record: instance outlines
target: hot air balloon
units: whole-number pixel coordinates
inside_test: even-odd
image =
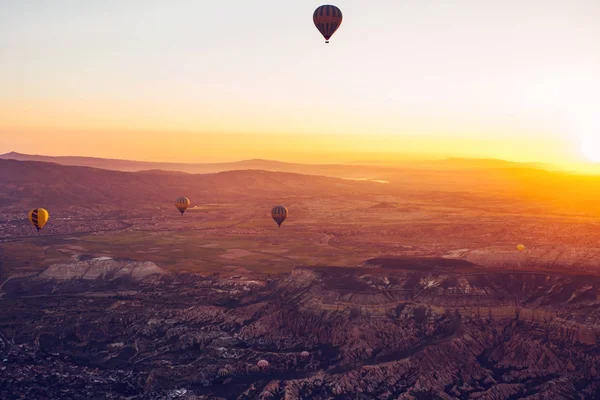
[[[288,212],[287,208],[286,208],[282,206],[276,206],[272,209],[271,214],[274,221],[278,224],[279,228],[281,225],[285,220],[287,218]]]
[[[518,244],[520,245],[517,245],[517,249],[519,252],[523,252],[524,251],[526,247],[522,244]]]
[[[223,377],[225,377],[229,375],[229,371],[227,369],[223,368],[218,370],[218,376]]]
[[[260,372],[260,368],[258,366],[254,365],[255,366],[250,367],[250,369],[249,369],[251,373],[256,373]]]
[[[31,223],[35,226],[38,231],[44,227],[49,219],[49,215],[48,211],[43,208],[37,208],[29,211],[28,217]]]
[[[341,10],[337,7],[333,5],[322,5],[316,9],[313,15],[313,20],[315,25],[320,32],[325,38],[325,43],[329,43],[329,39],[335,32],[341,24],[343,19]]]
[[[305,359],[309,358],[310,354],[308,351],[305,351],[301,352],[300,356],[304,359]]]
[[[178,197],[176,200],[176,204],[175,204],[177,208],[181,213],[182,215],[189,206],[190,204],[190,200],[186,197]]]
[[[269,362],[265,360],[259,360],[257,364],[259,368],[264,369],[268,368],[269,366]]]

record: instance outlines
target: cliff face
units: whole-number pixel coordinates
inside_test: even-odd
[[[386,273],[345,270],[299,270],[280,283],[280,290],[295,301],[298,313],[286,312],[265,317],[263,325],[273,336],[305,338],[302,345],[308,348],[326,344],[338,350],[337,358],[326,378],[305,379],[284,383],[275,391],[317,398],[354,393],[381,398],[418,398],[426,394],[432,398],[482,398],[499,399],[540,395],[544,398],[571,398],[567,393],[577,393],[586,381],[587,391],[580,391],[589,397],[597,390],[600,355],[596,344],[600,334],[600,315],[598,311],[598,280],[587,277],[572,277],[526,273],[496,273],[456,274],[409,272]],[[260,320],[240,331],[244,341],[264,340]],[[313,315],[319,315],[318,323],[310,320]]]
[[[522,272],[457,272],[437,269],[335,268],[297,268],[293,273],[269,281],[190,276],[153,275],[142,280],[113,279],[105,274],[92,281],[80,274],[71,280],[40,279],[16,281],[5,285],[0,323],[3,356],[10,367],[0,393],[4,396],[19,385],[34,397],[42,390],[39,379],[62,382],[58,387],[82,398],[101,389],[117,398],[153,398],[328,399],[336,398],[385,399],[552,399],[595,398],[600,395],[600,281],[598,277]],[[258,360],[268,360],[268,368],[257,368]]]
[[[123,261],[114,260],[108,257],[100,257],[89,260],[77,261],[72,263],[52,265],[38,276],[42,279],[69,280],[74,279],[94,280],[99,279],[115,279],[124,277],[128,277],[134,280],[142,280],[150,276],[160,274],[165,274],[166,272],[155,264],[151,262]]]

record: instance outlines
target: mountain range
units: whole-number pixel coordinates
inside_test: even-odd
[[[516,199],[524,204],[532,202],[550,204],[554,207],[586,214],[599,213],[600,177],[551,171],[529,165],[492,160],[474,160],[452,159],[427,162],[417,162],[395,167],[296,164],[264,160],[253,160],[215,164],[171,164],[75,157],[32,156],[15,153],[0,155],[0,205],[16,205],[26,199],[52,203],[66,201],[70,204],[127,204],[133,201],[141,205],[146,201],[169,201],[183,194],[205,202],[229,201],[233,198],[278,199],[328,195],[339,196],[351,196],[356,193],[403,196],[418,191],[423,196],[435,197],[442,193],[468,193],[496,200],[504,198]]]
[[[534,168],[545,168],[545,165],[533,163],[518,163],[501,160],[489,159],[474,159],[452,158],[441,160],[420,160],[400,161],[392,165],[388,163],[379,165],[341,164],[316,164],[294,163],[270,160],[256,159],[216,163],[178,163],[141,161],[75,156],[56,156],[32,155],[15,152],[0,154],[0,159],[11,160],[49,162],[65,165],[90,167],[129,172],[152,170],[175,171],[200,174],[212,173],[235,170],[255,169],[268,171],[289,172],[345,178],[353,178],[378,177],[395,172],[400,168],[405,169],[507,169]]]
[[[0,205],[4,208],[29,206],[35,207],[39,204],[49,204],[58,209],[75,205],[79,207],[107,207],[130,208],[133,204],[138,209],[150,204],[170,204],[178,196],[185,195],[193,199],[198,203],[215,203],[232,201],[243,202],[244,200],[271,199],[275,202],[288,198],[317,197],[326,192],[332,195],[345,196],[360,193],[369,193],[383,185],[377,183],[283,172],[276,172],[260,170],[238,170],[204,174],[191,174],[178,172],[155,170],[139,172],[125,172],[88,167],[60,165],[54,163],[33,161],[0,160]]]

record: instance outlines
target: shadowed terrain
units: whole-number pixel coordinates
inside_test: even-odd
[[[446,273],[422,259],[404,259],[392,268],[358,268],[304,267],[271,279],[229,279],[165,273],[153,265],[96,260],[80,261],[77,267],[71,267],[70,276],[47,272],[37,277],[13,279],[4,285],[0,323],[5,372],[0,391],[6,399],[19,390],[34,398],[55,398],[66,392],[70,398],[84,398],[100,391],[116,397],[164,399],[186,392],[192,398],[370,398],[539,398],[568,399],[575,392],[589,398],[600,395],[598,337],[600,333],[599,278],[541,273],[489,271],[472,266],[456,273],[446,264]],[[269,369],[252,369],[261,358],[269,361]],[[228,376],[217,375],[224,368]]]

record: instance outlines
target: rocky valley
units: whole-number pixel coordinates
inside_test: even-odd
[[[57,274],[54,266],[35,276],[17,276],[3,283],[0,315],[1,397],[7,399],[105,399],[479,399],[591,399],[600,397],[600,278],[584,275],[484,269],[464,261],[429,258],[425,259],[393,258],[367,260],[361,267],[298,267],[290,273],[259,277],[250,277],[169,273],[152,264],[125,260],[83,258],[69,266],[69,275]],[[256,366],[261,359],[269,362],[266,368]]]

